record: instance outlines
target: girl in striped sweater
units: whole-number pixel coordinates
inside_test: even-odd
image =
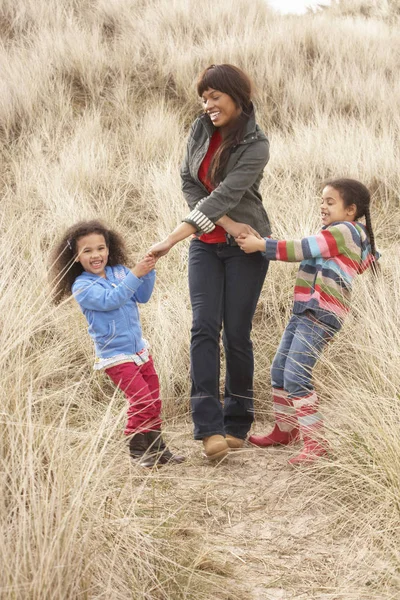
[[[296,241],[280,241],[269,238],[259,238],[251,234],[242,234],[236,240],[245,253],[264,251],[268,260],[301,261],[295,284],[293,314],[286,328],[271,367],[275,424],[272,432],[265,436],[250,436],[249,441],[255,445],[265,447],[274,445],[295,443],[302,438],[304,445],[300,453],[289,460],[293,466],[312,462],[327,453],[327,445],[322,435],[323,421],[318,409],[318,399],[312,384],[312,370],[323,348],[340,328],[350,307],[351,288],[354,277],[371,265],[376,268],[375,261],[378,257],[376,251],[370,216],[370,193],[364,185],[352,179],[338,179],[327,182],[322,192],[321,211],[322,229],[319,234]],[[357,220],[365,216],[365,226]]]

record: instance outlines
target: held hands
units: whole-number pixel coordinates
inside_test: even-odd
[[[154,269],[157,261],[156,257],[148,253],[146,256],[136,263],[135,267],[132,269],[132,273],[139,278],[147,274]]]
[[[232,220],[228,217],[224,217],[220,219],[221,225],[230,236],[234,237],[239,246],[247,253],[259,251],[265,251],[265,242],[258,232],[249,225],[244,223],[239,223]],[[155,244],[148,251],[145,258],[150,257],[155,261],[161,257],[166,255],[175,244],[185,238],[193,234],[196,231],[193,225],[183,222],[166,238],[162,241]]]
[[[172,245],[168,239],[167,237],[166,239],[153,245],[148,251],[148,255],[151,255],[157,259],[167,254],[172,247]]]
[[[258,235],[258,237],[251,233],[242,233],[235,239],[241,249],[246,253],[252,253],[258,251],[265,252],[266,246],[265,240]]]
[[[240,235],[245,234],[251,234],[257,238],[262,239],[258,232],[249,225],[248,224],[232,221],[228,224],[224,224],[224,228],[228,234],[237,239]]]
[[[182,222],[162,241],[153,245],[147,253],[153,255],[157,259],[167,254],[172,247],[179,242],[185,239],[191,235],[196,232],[196,227],[191,224],[186,222]]]

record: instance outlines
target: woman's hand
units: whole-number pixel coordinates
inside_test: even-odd
[[[155,268],[156,261],[157,261],[156,257],[148,254],[138,262],[132,270],[132,272],[135,276],[139,278],[147,274]]]
[[[228,234],[236,239],[239,235],[244,234],[252,234],[261,239],[261,237],[256,230],[253,229],[250,225],[233,221],[231,218],[225,215],[218,220],[216,224],[222,226]]]
[[[196,232],[196,227],[190,223],[182,222],[162,241],[155,244],[149,249],[148,254],[151,255],[157,259],[167,254],[172,247],[179,242],[185,239],[191,235]]]
[[[173,245],[169,240],[167,237],[166,239],[162,241],[155,244],[149,249],[148,254],[151,255],[157,259],[167,254],[172,247]]]
[[[246,253],[252,253],[258,251],[265,252],[266,246],[265,240],[259,236],[257,237],[251,233],[244,233],[239,235],[236,239],[236,241],[241,249]]]

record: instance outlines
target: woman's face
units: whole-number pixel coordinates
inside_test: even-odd
[[[241,108],[237,106],[231,96],[218,90],[211,88],[209,88],[202,93],[202,101],[204,110],[209,116],[215,127],[222,128],[232,124],[239,116],[242,112]]]

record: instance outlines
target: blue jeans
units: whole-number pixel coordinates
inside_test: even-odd
[[[195,440],[216,434],[230,434],[244,440],[254,419],[253,400],[253,379],[254,365],[252,343],[250,338],[253,317],[269,264],[265,256],[260,253],[246,254],[237,246],[231,246],[224,243],[208,244],[193,238],[189,250],[189,286],[193,315],[191,335],[191,404]],[[222,326],[226,365],[224,405],[220,402],[220,338]]]
[[[271,375],[272,387],[281,388],[288,392],[289,397],[300,397],[308,395],[314,389],[311,381],[313,368],[320,355],[322,350],[335,333],[336,331],[328,326],[314,320],[306,313],[292,316],[285,330],[271,367]]]

